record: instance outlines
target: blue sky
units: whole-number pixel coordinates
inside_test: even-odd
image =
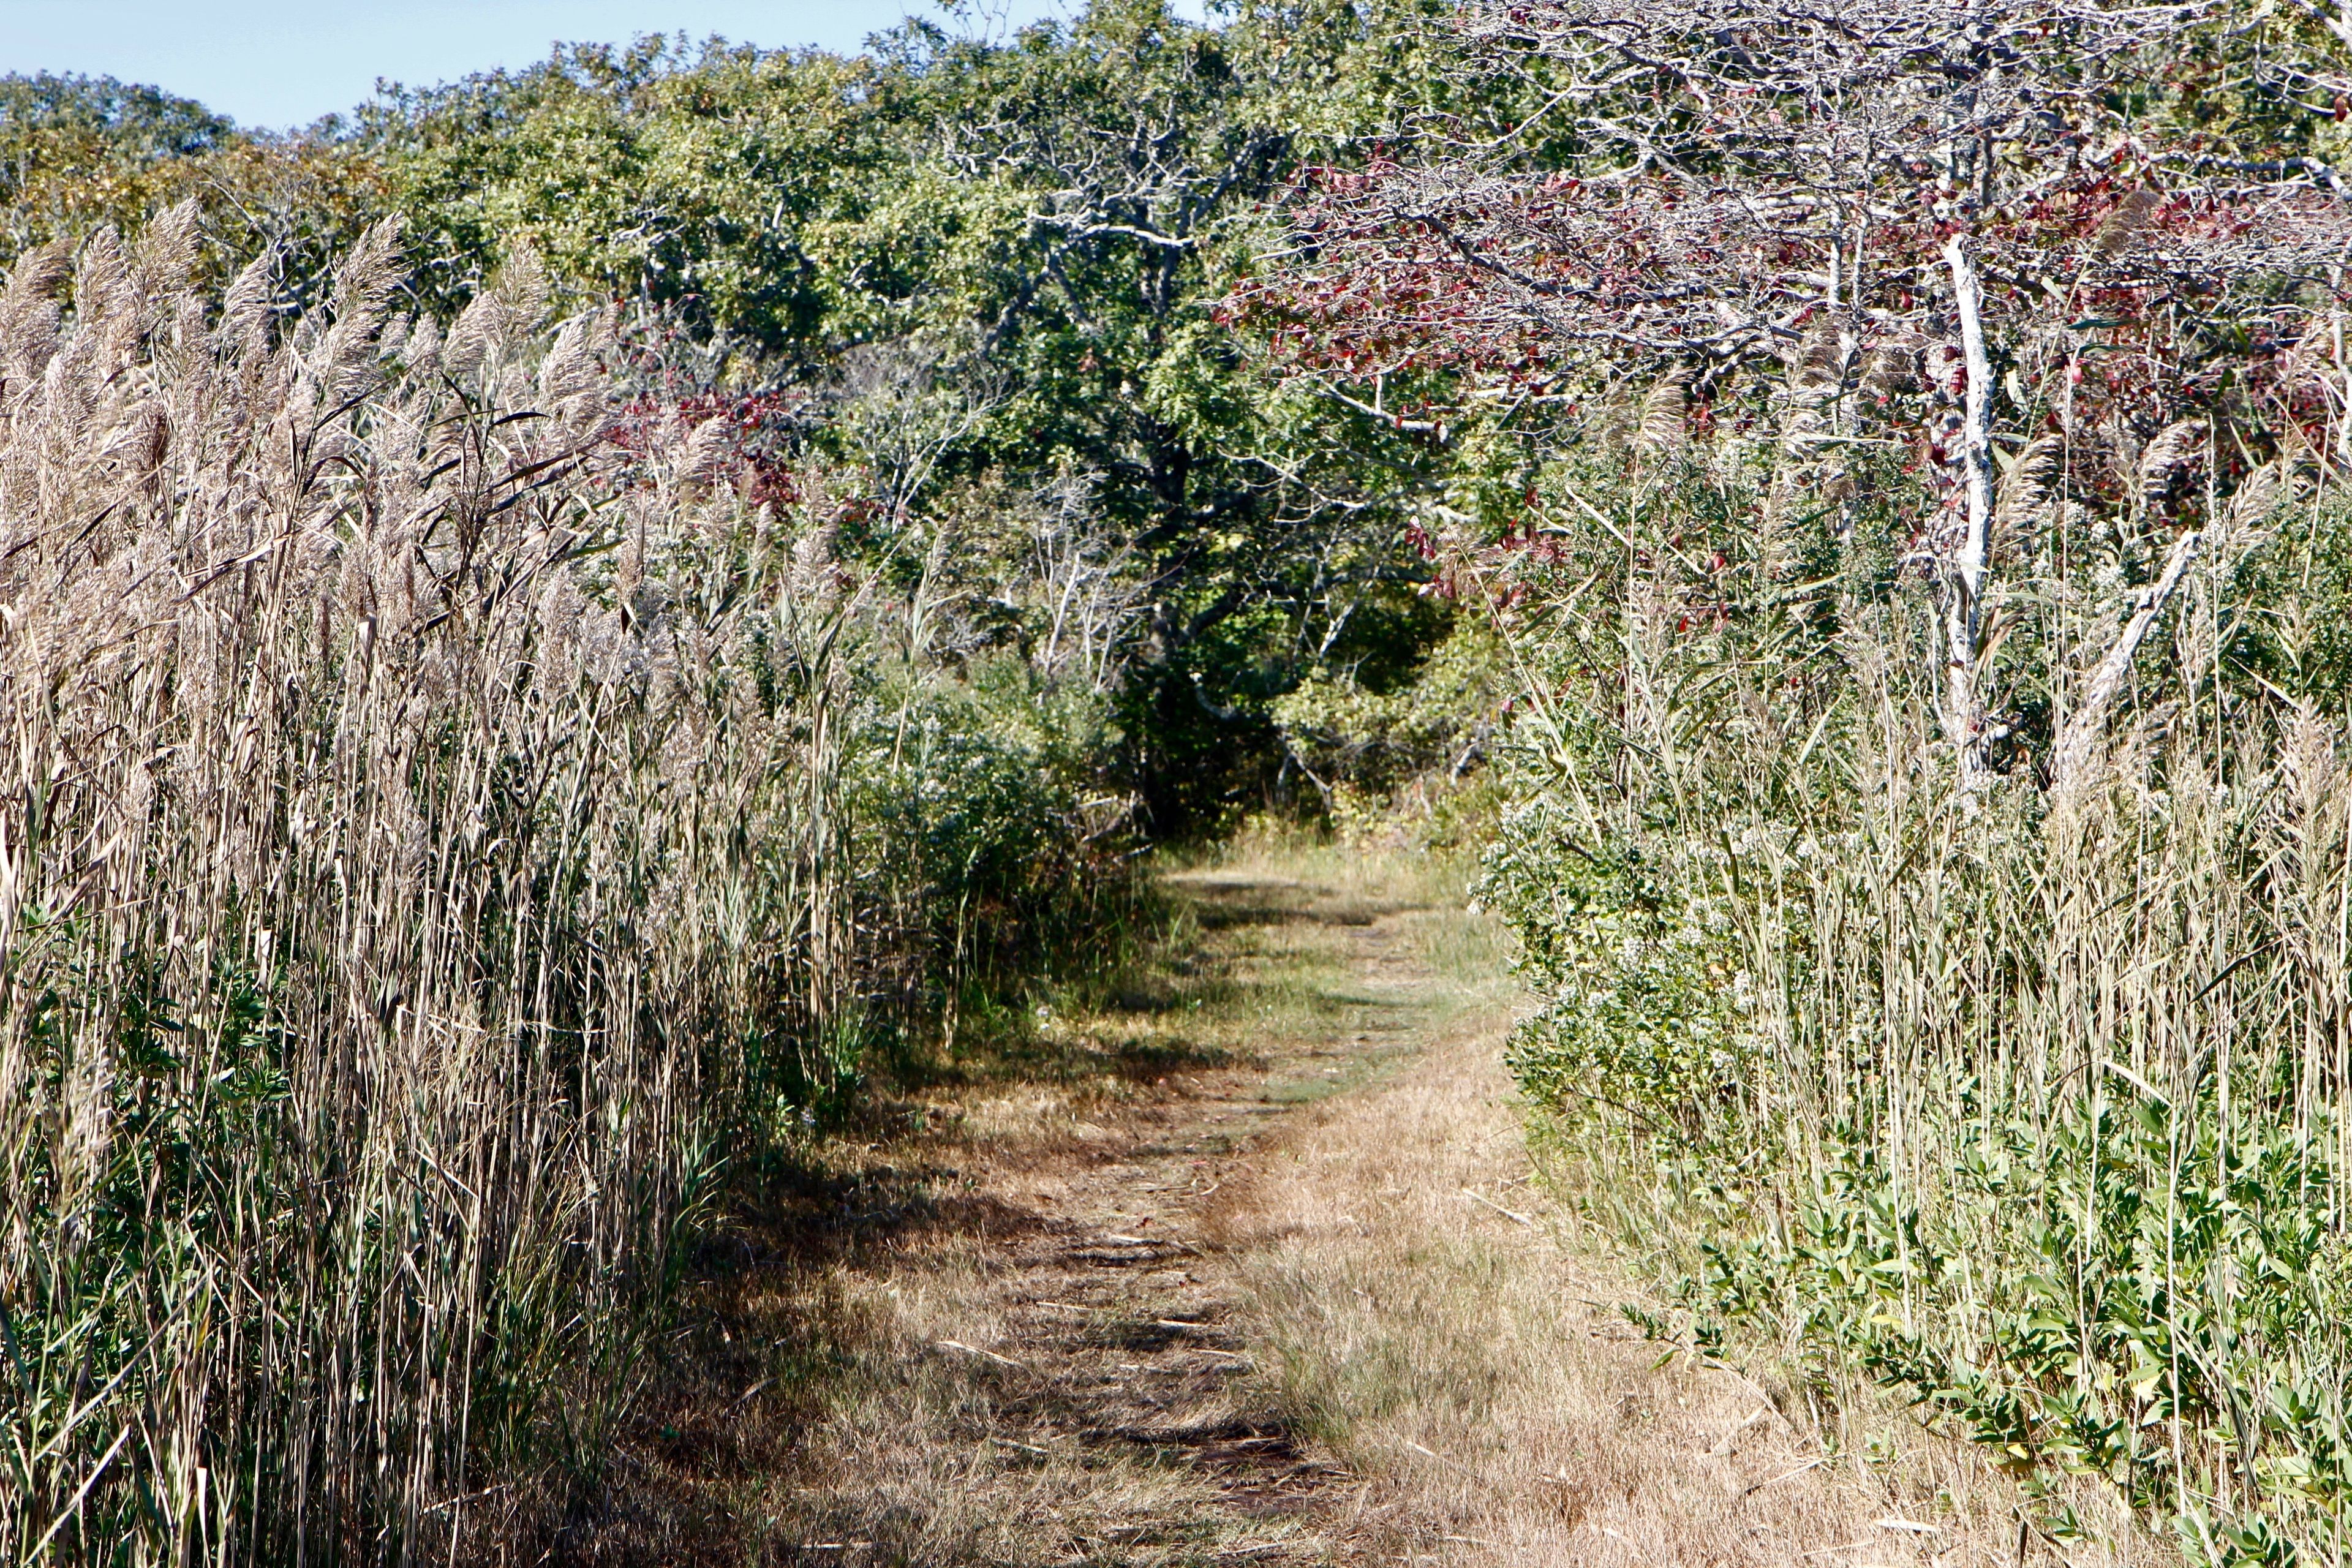
[[[1061,0],[982,0],[950,20],[929,0],[0,0],[0,72],[47,70],[113,76],[192,97],[250,127],[290,128],[368,98],[379,77],[419,85],[542,58],[554,40],[622,41],[646,32],[684,30],[698,38],[714,33],[771,47],[814,45],[845,50],[911,11],[959,27],[992,30],[1065,10]]]

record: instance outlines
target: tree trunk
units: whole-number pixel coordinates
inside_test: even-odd
[[[1980,287],[1963,237],[1955,236],[1943,251],[1954,281],[1967,379],[1962,454],[1968,515],[1966,533],[1943,575],[1941,603],[1945,647],[1944,729],[1958,755],[1959,789],[1972,793],[1989,777],[1983,705],[1977,670],[1981,607],[1994,498],[1990,437],[1991,374],[1983,335]]]

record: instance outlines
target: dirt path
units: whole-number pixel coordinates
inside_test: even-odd
[[[1795,1563],[1994,1560],[2006,1526],[1972,1520],[1950,1456],[1895,1455],[1876,1468],[1828,1465],[1753,1383],[1641,1340],[1614,1308],[1633,1289],[1571,1245],[1573,1227],[1534,1183],[1498,1049],[1514,997],[1493,936],[1465,917],[1441,868],[1324,856],[1194,872],[1170,883],[1191,921],[1151,968],[1097,1005],[1038,1021],[1034,1047],[1006,1062],[964,1069],[897,1108],[897,1125],[826,1150],[822,1173],[703,1260],[677,1339],[649,1367],[652,1421],[611,1463],[608,1498],[571,1543],[584,1560],[800,1563]],[[1884,1526],[1934,1505],[1934,1531]]]

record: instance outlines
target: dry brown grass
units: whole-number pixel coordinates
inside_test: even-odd
[[[1171,880],[1188,916],[1155,967],[1107,1005],[1052,1018],[1026,1057],[911,1097],[892,1136],[832,1147],[794,1204],[740,1226],[733,1258],[709,1258],[663,1426],[623,1454],[628,1481],[593,1547],[610,1560],[886,1563],[1159,1564],[1229,1563],[2014,1563],[2019,1553],[2014,1497],[1978,1459],[1862,1399],[1826,1438],[1800,1408],[1793,1426],[1748,1379],[1642,1336],[1614,1308],[1641,1295],[1623,1259],[1581,1234],[1538,1173],[1497,1047],[1516,997],[1494,929],[1459,914],[1459,866],[1261,841]]]
[[[1354,1479],[1301,1445],[1253,1375],[1231,1270],[1198,1234],[1202,1205],[1295,1108],[1359,1083],[1409,1044],[1414,1030],[1395,998],[1362,985],[1334,944],[1370,937],[1385,909],[1373,888],[1345,893],[1244,874],[1186,877],[1180,920],[1160,961],[1097,999],[1050,1013],[1006,1056],[941,1066],[941,1081],[908,1095],[879,1138],[815,1149],[795,1192],[732,1229],[690,1292],[692,1328],[653,1424],[621,1454],[611,1511],[581,1542],[586,1553],[619,1560],[1057,1563],[1326,1561],[1342,1546],[1322,1526],[1327,1498]]]
[[[1616,1308],[1645,1300],[1624,1259],[1586,1238],[1531,1162],[1519,1106],[1498,1058],[1502,1016],[1489,991],[1390,1082],[1339,1102],[1267,1152],[1254,1180],[1223,1195],[1213,1232],[1237,1260],[1275,1407],[1366,1484],[1349,1497],[1345,1531],[1383,1557],[1497,1563],[2014,1563],[2020,1553],[2014,1491],[1966,1447],[1933,1438],[1863,1391],[1826,1436],[1801,1407],[1784,1415],[1761,1383],[1676,1344],[1646,1338]]]

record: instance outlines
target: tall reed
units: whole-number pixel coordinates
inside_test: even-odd
[[[281,320],[267,258],[212,300],[190,289],[198,236],[184,208],[129,244],[110,234],[21,260],[0,296],[0,1558],[196,1562],[415,1559],[481,1548],[551,1505],[543,1478],[592,1476],[644,1363],[647,1315],[730,1137],[761,1117],[852,987],[838,784],[841,595],[825,533],[740,502],[711,437],[674,424],[615,443],[604,367],[611,324],[594,313],[546,331],[546,289],[526,256],[446,330],[395,317],[397,233],[380,226],[340,267],[330,310]]]
[[[1736,464],[1616,491],[1615,537],[1535,543],[1474,561],[1528,674],[1515,800],[1489,860],[1485,895],[1514,919],[1547,1005],[1515,1043],[1521,1079],[1568,1119],[1593,1209],[1652,1246],[1701,1337],[1744,1334],[1826,1413],[1853,1375],[1874,1375],[2045,1490],[2065,1473],[2104,1475],[2200,1562],[2337,1554],[2352,1475],[2346,1184],[2352,1173],[2352,782],[2343,763],[2345,670],[2318,630],[2342,617],[2347,509],[2340,491],[2276,485],[2224,525],[2162,640],[2137,661],[2136,702],[2087,778],[2054,784],[2029,737],[2053,725],[2112,634],[2116,583],[2094,570],[2099,542],[2055,529],[2030,589],[2007,604],[2020,649],[2003,667],[2023,736],[1999,786],[1960,795],[1938,730],[1923,598],[1868,557],[1867,532],[1832,514],[1811,537],[1759,540]],[[2052,1490],[2036,1527],[2061,1542],[2083,1525]],[[1773,575],[1767,546],[1801,563]],[[1554,479],[1602,493],[1589,473]]]

